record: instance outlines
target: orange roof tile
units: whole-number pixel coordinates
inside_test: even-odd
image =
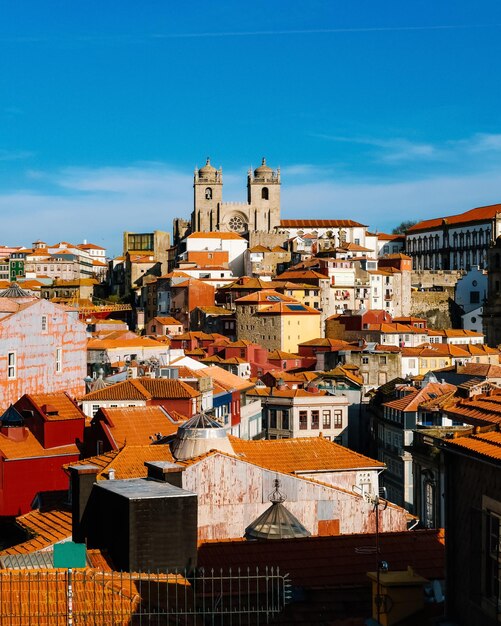
[[[497,431],[475,434],[463,437],[459,437],[446,441],[446,446],[454,449],[459,447],[462,451],[467,450],[473,455],[501,461],[501,433]]]
[[[127,380],[89,393],[82,397],[80,401],[119,401],[136,400],[167,399],[194,398],[201,395],[191,387],[182,381],[174,379],[141,377],[141,378]]]
[[[98,466],[97,480],[106,480],[110,469],[115,469],[115,479],[124,479],[141,478],[147,476],[147,469],[144,462],[164,461],[175,462],[175,460],[171,453],[169,445],[162,444],[152,445],[151,443],[144,445],[131,445],[127,444],[119,450],[115,450],[107,453],[82,460],[78,462],[64,465],[66,470],[69,466],[92,464]]]
[[[189,235],[187,239],[224,239],[228,240],[232,239],[241,240],[245,239],[239,235],[235,233],[227,232],[196,232]]]
[[[115,445],[120,448],[126,445],[147,445],[156,439],[158,432],[163,436],[173,435],[177,432],[179,423],[171,420],[167,412],[161,406],[147,406],[145,407],[101,408],[103,428],[107,431]],[[93,419],[92,423],[96,422],[100,413]]]
[[[274,471],[297,474],[318,471],[334,471],[352,469],[384,467],[384,463],[370,458],[321,437],[297,438],[277,440],[245,440],[229,435],[232,446],[236,454],[243,460]]]
[[[450,225],[452,224],[457,225],[467,223],[492,220],[501,210],[501,203],[475,208],[462,213],[450,216],[430,219],[421,221],[409,228],[406,232],[412,234],[419,232],[441,228],[444,222]]]
[[[85,419],[85,416],[65,392],[53,392],[51,393],[44,393],[28,394],[27,396],[31,401],[38,408],[40,412],[47,421],[60,421],[76,419]]]
[[[150,338],[144,337],[139,337],[135,338],[113,339],[90,339],[86,347],[90,350],[103,350],[117,348],[131,348],[135,347],[150,348],[164,349],[163,344]]]
[[[21,543],[1,551],[0,556],[31,553],[40,550],[44,549],[56,543],[71,537],[72,531],[72,516],[71,511],[62,509],[57,509],[44,512],[34,510],[16,518],[16,523],[35,536]]]
[[[79,450],[75,444],[64,446],[49,448],[43,448],[32,432],[24,427],[25,438],[20,441],[16,441],[0,433],[0,455],[8,460],[26,458],[79,455]]]
[[[421,404],[444,395],[451,396],[449,395],[457,390],[456,386],[446,383],[428,383],[425,387],[415,390],[401,398],[385,403],[384,406],[404,412],[416,412]]]
[[[364,226],[363,224],[350,220],[341,220],[319,219],[288,219],[286,220],[281,220],[279,225],[283,228],[330,228],[328,227],[336,228],[357,227]]]
[[[235,375],[219,366],[214,365],[199,370],[200,373],[203,373],[209,376],[214,380],[221,385],[240,390],[245,390],[253,387],[253,384],[248,380]]]
[[[62,626],[68,623],[67,610],[68,583],[66,570],[33,570],[21,569],[19,570],[0,570],[0,615],[7,617],[12,624],[37,624],[37,626]],[[132,577],[115,574],[87,568],[83,570],[76,569],[72,572],[73,610],[75,615],[92,615],[99,616],[99,624],[103,626],[125,626],[130,624],[130,617],[140,603],[140,595]]]
[[[155,321],[162,325],[174,325],[178,326],[182,325],[181,322],[176,319],[172,317],[155,317],[154,320]]]

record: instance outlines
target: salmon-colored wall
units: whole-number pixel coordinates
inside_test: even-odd
[[[86,357],[86,328],[83,323],[60,307],[44,300],[37,300],[35,303],[14,314],[0,320],[0,408],[2,412],[24,394],[41,392],[66,391],[73,396],[83,395],[85,391],[84,379],[87,374]],[[8,352],[16,352],[17,362],[15,379],[8,379]],[[62,348],[62,365],[60,373],[56,371],[56,348]],[[47,317],[47,329],[42,331],[42,315]]]

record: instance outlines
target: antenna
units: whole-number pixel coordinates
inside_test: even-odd
[[[374,551],[376,558],[376,592],[375,601],[377,613],[377,623],[380,624],[380,618],[385,597],[381,595],[380,588],[380,575],[381,571],[386,572],[390,568],[386,561],[380,560],[379,529],[379,512],[380,508],[384,511],[388,507],[387,492],[386,487],[379,487],[377,494],[372,493],[357,485],[353,485],[352,491],[363,498],[366,502],[372,506],[376,516],[376,541]]]

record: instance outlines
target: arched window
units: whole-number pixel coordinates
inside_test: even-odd
[[[267,200],[269,199],[269,191],[267,187],[263,187],[262,190],[261,195],[262,199]]]
[[[205,199],[207,200],[211,200],[212,198],[212,189],[209,187],[208,186],[205,190]]]

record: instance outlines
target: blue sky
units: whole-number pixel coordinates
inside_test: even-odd
[[[116,1],[18,0],[0,5],[0,244],[28,244],[33,240],[92,240],[119,254],[122,230],[170,229],[173,216],[188,216],[192,205],[192,170],[210,155],[214,164],[224,166],[225,200],[245,200],[245,171],[265,154],[270,164],[282,166],[283,217],[353,218],[385,231],[405,219],[416,219],[465,210],[479,205],[501,202],[501,2],[434,1],[396,2],[317,0],[174,2],[168,0]]]

